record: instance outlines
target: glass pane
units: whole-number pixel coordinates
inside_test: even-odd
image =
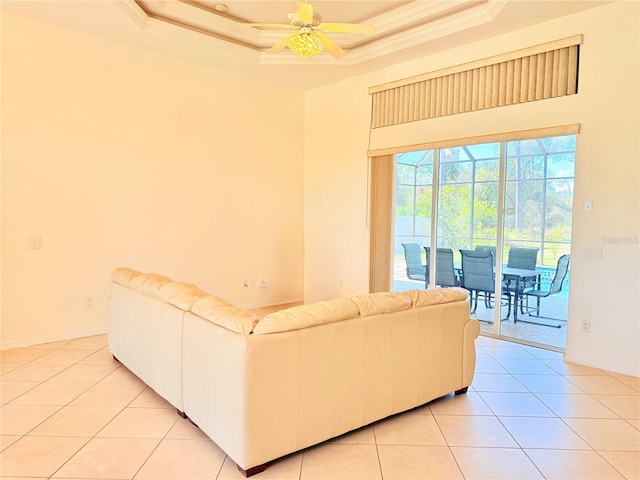
[[[402,164],[396,164],[396,171],[397,183],[404,185],[409,185],[413,186],[415,183],[416,167]]]
[[[433,151],[422,151],[409,153],[396,156],[396,182],[394,230],[394,267],[393,290],[398,291],[425,287],[425,280],[418,278],[420,274],[420,262],[424,265],[426,256],[422,246],[430,244],[432,196],[433,162]],[[416,261],[415,254],[408,260],[406,256],[403,244],[412,244],[413,250],[417,252],[418,277],[414,270],[409,273],[407,261]]]
[[[480,161],[476,162],[475,173],[475,181],[478,182],[489,181],[493,181],[497,182],[499,179],[499,159],[493,160]]]

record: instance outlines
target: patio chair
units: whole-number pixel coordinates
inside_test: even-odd
[[[446,248],[437,248],[436,253],[436,284],[445,287],[451,287],[461,285],[455,272],[454,263],[453,250]],[[426,254],[427,263],[426,266],[426,274],[427,278],[426,283],[428,288],[428,282],[430,267],[430,247],[424,247]]]
[[[533,248],[511,247],[509,251],[507,267],[514,268],[532,270],[536,270],[538,252],[540,248]]]
[[[470,291],[470,301],[471,313],[475,313],[477,306],[478,296],[482,295],[485,301],[485,305],[490,308],[490,301],[495,292],[494,261],[492,253],[461,249],[460,252],[462,256],[462,267],[461,286]],[[511,310],[511,294],[504,289],[503,296],[508,301],[508,310],[505,319],[509,317]],[[494,323],[490,321],[486,323]]]
[[[491,252],[493,255],[494,265],[495,267],[496,253],[496,248],[495,246],[485,245],[478,245],[475,247],[475,251],[484,252]]]
[[[422,250],[418,243],[402,243],[405,259],[407,276],[409,279],[426,281],[426,265],[422,263]]]
[[[558,293],[562,291],[562,286],[568,272],[570,260],[570,255],[566,254],[561,256],[558,260],[556,270],[553,278],[546,289],[541,288],[542,282],[531,288],[525,289],[522,293],[520,304],[521,312],[525,313],[523,306],[525,302],[526,313],[531,317],[542,318],[563,322],[557,325],[552,324],[529,321],[524,322],[536,324],[552,327],[559,328],[567,321],[564,319],[559,319],[551,317],[545,317],[540,315],[540,304],[542,299]],[[535,314],[531,313],[533,309],[529,307],[529,297],[535,297],[536,301]],[[524,321],[519,318],[518,321]]]
[[[537,265],[537,257],[539,248],[511,247],[509,251],[507,267],[528,270],[535,270]],[[522,294],[523,290],[534,287],[533,286],[537,283],[531,279],[518,283],[518,295]],[[514,294],[516,286],[508,282],[507,285],[507,289]]]

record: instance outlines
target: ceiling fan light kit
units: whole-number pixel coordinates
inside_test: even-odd
[[[307,58],[312,56],[320,52],[324,49],[324,43],[312,32],[302,32],[290,36],[287,44],[288,48],[302,57]]]
[[[367,34],[376,32],[373,25],[363,24],[335,23],[322,23],[322,18],[314,11],[313,6],[305,2],[296,2],[297,10],[287,15],[291,24],[267,24],[249,23],[244,25],[272,29],[280,29],[297,30],[297,32],[289,35],[269,49],[266,53],[277,53],[286,47],[304,58],[310,57],[326,49],[332,55],[336,58],[341,58],[347,55],[345,51],[326,35],[321,32],[341,32]]]

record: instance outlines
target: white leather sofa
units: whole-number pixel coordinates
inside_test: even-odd
[[[204,292],[194,285],[173,281],[161,275],[141,273],[120,267],[112,273],[112,289],[109,301],[109,348],[115,357],[198,426],[235,461],[242,473],[248,476],[262,471],[272,460],[340,435],[389,416],[418,406],[452,392],[464,393],[472,381],[475,367],[475,341],[480,331],[478,321],[469,317],[468,292],[461,288],[416,290],[400,293],[373,293],[294,307],[268,314],[261,318]]]

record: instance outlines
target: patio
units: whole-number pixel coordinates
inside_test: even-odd
[[[539,319],[518,313],[518,322],[514,323],[512,313],[509,319],[501,321],[501,338],[508,339],[550,347],[557,349],[564,349],[566,345],[566,323],[562,323],[559,328],[521,322],[520,320],[547,323],[559,324],[559,322],[546,319]],[[564,295],[554,295],[541,300],[541,315],[558,319],[567,319],[568,298]],[[404,259],[396,258],[394,265],[394,273],[393,290],[399,292],[411,289],[424,289],[424,282],[407,279]],[[493,336],[494,325],[486,322],[493,321],[494,309],[485,307],[484,302],[479,300],[476,312],[472,316],[480,321],[481,332],[486,335]],[[563,290],[567,287],[564,285]]]

